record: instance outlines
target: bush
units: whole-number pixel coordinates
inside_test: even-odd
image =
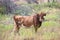
[[[5,14],[5,10],[6,10],[5,6],[1,4],[0,7],[0,14]]]
[[[54,8],[52,7],[56,8],[60,8],[60,4],[56,2],[51,2],[53,3],[48,3],[44,5],[47,7],[51,7]]]

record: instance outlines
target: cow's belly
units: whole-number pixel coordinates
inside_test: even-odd
[[[27,21],[23,23],[24,26],[29,27],[33,25],[33,24],[34,23],[30,22]]]
[[[25,18],[25,19],[23,23],[24,26],[29,27],[33,25],[33,17],[29,17]]]
[[[30,23],[23,23],[23,26],[29,27],[33,25]]]

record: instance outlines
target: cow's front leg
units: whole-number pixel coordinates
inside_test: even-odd
[[[39,27],[35,26],[34,25],[35,33],[37,33],[38,28]]]
[[[40,26],[41,25],[36,25],[38,26],[34,26],[35,30],[35,34],[36,33],[38,29]]]

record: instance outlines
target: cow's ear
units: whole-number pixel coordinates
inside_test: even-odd
[[[43,12],[39,13],[42,14],[43,14]]]
[[[46,13],[43,15],[46,16]]]
[[[39,14],[35,15],[38,17],[39,17]]]
[[[43,13],[42,16],[46,16],[46,13]]]

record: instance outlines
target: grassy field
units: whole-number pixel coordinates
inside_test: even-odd
[[[20,32],[19,30],[20,35],[14,35],[12,31],[13,31],[14,23],[13,25],[13,20],[10,14],[10,16],[8,15],[4,15],[0,14],[0,40],[60,40],[60,9],[56,8],[50,8],[46,7],[48,8],[44,8],[37,12],[42,12],[40,11],[47,12],[48,10],[49,14],[47,14],[45,18],[46,20],[48,20],[43,22],[41,27],[39,28],[37,33],[34,32],[34,28],[33,27],[26,29],[28,28],[22,27],[21,26]]]

